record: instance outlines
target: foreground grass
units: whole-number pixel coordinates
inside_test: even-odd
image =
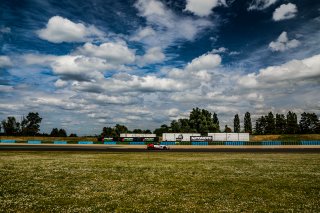
[[[257,211],[268,212],[320,212],[320,154],[251,154],[197,153],[161,153],[157,152],[143,153],[105,153],[43,152],[0,152],[0,211],[5,212],[126,212],[249,212]]]

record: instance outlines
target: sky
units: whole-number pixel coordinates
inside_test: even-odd
[[[305,111],[320,114],[320,1],[314,0],[142,0],[68,0],[64,1],[50,0],[0,0],[0,121],[14,115],[18,120],[30,112],[38,112],[42,118],[41,131],[49,133],[54,128],[65,128],[69,134],[88,135],[99,134],[104,126],[125,125],[131,129],[141,128],[153,130],[176,119],[188,117],[193,107],[200,107],[218,113],[221,128],[225,125],[233,126],[234,115],[239,114],[242,123],[245,112],[250,111],[253,120],[271,111],[275,113],[286,113],[290,110],[300,114]]]

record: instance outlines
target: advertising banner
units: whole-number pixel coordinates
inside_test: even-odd
[[[209,142],[213,140],[212,136],[190,136],[190,141],[201,142]]]

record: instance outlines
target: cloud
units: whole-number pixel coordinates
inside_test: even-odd
[[[0,33],[11,33],[11,28],[9,27],[4,27],[0,28]]]
[[[7,56],[0,56],[0,68],[2,68],[12,66],[12,62],[10,58]]]
[[[133,63],[135,60],[135,53],[133,50],[129,49],[125,43],[115,42],[116,43],[108,42],[107,43],[103,43],[99,45],[98,46],[90,43],[85,43],[84,46],[77,49],[76,54],[82,55],[90,57],[95,57],[99,58],[106,59],[108,63],[115,64],[126,64]]]
[[[112,78],[106,79],[101,79],[96,82],[78,82],[72,85],[74,90],[79,91],[93,92],[100,93],[107,92],[117,94],[115,93],[138,92],[148,93],[157,92],[169,92],[180,91],[185,89],[189,87],[189,86],[185,84],[174,79],[168,78],[160,78],[153,75],[141,76],[143,77],[128,74],[124,74],[119,76],[115,74]]]
[[[165,55],[160,47],[155,47],[148,49],[145,54],[141,57],[139,58],[138,63],[139,65],[143,66],[147,64],[158,63],[164,61],[165,57]]]
[[[14,90],[13,86],[5,85],[1,85],[0,83],[0,93],[4,93],[13,92]]]
[[[295,39],[289,40],[287,36],[287,32],[283,31],[277,39],[278,40],[270,42],[269,47],[272,51],[278,51],[282,52],[289,49],[297,47],[301,44],[300,43],[299,41]]]
[[[49,19],[49,20],[45,28],[37,31],[38,36],[42,39],[51,42],[55,43],[70,42],[83,42],[89,40],[93,38],[102,36],[104,32],[102,32],[95,27],[91,25],[92,26],[85,26],[84,24],[80,23],[75,23],[65,18],[58,16],[54,16]]]
[[[197,71],[206,70],[211,70],[215,68],[221,64],[221,57],[217,54],[206,54],[194,59],[189,63],[187,64],[186,69],[187,70],[195,72]]]
[[[273,20],[276,21],[284,20],[293,18],[295,17],[297,12],[297,8],[295,4],[289,3],[287,4],[283,4],[274,11],[273,16]]]
[[[70,55],[58,56],[50,55],[32,54],[28,54],[21,57],[27,65],[38,65],[44,67],[49,67],[52,69],[53,73],[59,76],[66,81],[70,80],[83,81],[95,81],[104,78],[104,73],[106,72],[115,70],[120,71],[128,71],[127,67],[118,63],[123,62],[130,62],[129,59],[121,59],[116,57],[111,60],[112,57],[116,55],[116,53],[112,53],[110,56],[107,52],[106,54],[109,58],[109,60],[97,57],[91,57],[83,55],[78,55],[76,51]],[[85,54],[90,55],[90,50]],[[91,53],[99,55],[99,51],[95,53]],[[60,83],[55,86],[60,87]],[[96,46],[92,48],[100,48]]]
[[[185,40],[194,40],[198,34],[205,29],[214,25],[211,22],[205,19],[196,19],[184,16],[180,16],[176,15],[173,11],[166,7],[162,2],[154,0],[138,0],[134,5],[137,9],[139,11],[138,15],[145,18],[147,22],[148,28],[147,32],[142,33],[148,35],[143,38],[145,39],[139,38],[146,44],[150,46],[158,46],[162,48],[165,48],[177,42]],[[137,38],[137,35],[142,31],[140,30],[134,34],[132,38]],[[152,32],[151,27],[156,32]]]
[[[213,8],[214,8],[221,5],[227,6],[226,1],[224,0],[200,0],[202,1],[196,0],[187,0],[185,11],[189,11],[193,13],[198,16],[202,17],[207,16],[211,14]]]
[[[251,4],[249,6],[248,10],[263,10],[269,7],[278,1],[279,0],[253,0]]]
[[[131,40],[134,41],[139,41],[150,38],[151,37],[156,36],[156,32],[151,27],[147,26],[147,27],[140,29],[135,33],[136,34],[132,36]]]
[[[68,55],[62,56],[57,58],[51,65],[52,69],[54,73],[60,76],[65,80],[70,80],[87,81],[100,79],[105,78],[101,72],[115,68],[115,67],[109,64],[104,60],[99,58],[94,58],[82,56],[73,56]]]
[[[304,85],[310,83],[315,82],[319,83],[320,79],[320,55],[316,55],[302,60],[293,60],[279,66],[271,66],[264,69],[259,70],[258,74],[252,73],[246,75],[242,77],[238,80],[238,84],[242,87],[249,88],[261,89],[272,88],[282,88],[295,87],[298,85]]]
[[[134,96],[125,96],[123,95],[117,96],[102,94],[90,94],[90,95],[83,96],[87,101],[92,103],[97,104],[101,106],[110,105],[131,105],[136,104],[143,101],[142,98],[141,98]]]
[[[64,81],[60,79],[59,79],[54,83],[55,87],[59,88],[63,88],[67,86],[68,84],[68,82],[66,81]]]
[[[213,49],[213,50],[209,52],[215,54],[217,53],[222,54],[227,54],[231,56],[240,54],[240,52],[236,51],[231,51],[227,48],[223,47],[221,47],[217,49]]]

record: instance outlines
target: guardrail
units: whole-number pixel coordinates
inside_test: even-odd
[[[293,145],[316,146],[320,145],[320,140],[304,140],[302,141],[261,141],[257,142],[251,141],[212,141],[208,142],[196,141],[191,142],[177,141],[163,141],[159,143],[162,145],[183,145],[206,146],[284,146]],[[109,141],[104,142],[82,141],[77,141],[79,142],[73,141],[42,141],[38,140],[20,141],[15,140],[11,139],[1,139],[0,142],[2,144],[23,143],[34,144],[88,144],[86,145],[93,144],[116,145],[146,145],[154,142],[133,141],[129,142]]]
[[[42,142],[38,140],[32,140],[28,141],[28,144],[41,144]]]
[[[15,140],[0,140],[2,144],[3,143],[15,143],[17,141]]]
[[[79,141],[78,144],[93,144],[93,142],[91,141]]]

